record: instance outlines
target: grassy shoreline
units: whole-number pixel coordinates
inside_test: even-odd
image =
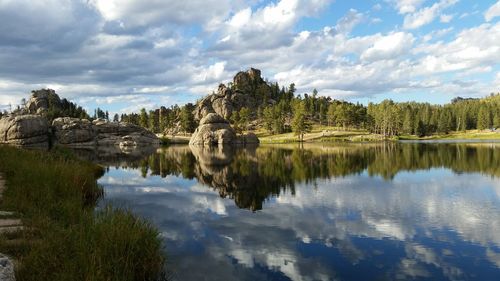
[[[363,130],[343,130],[333,127],[319,126],[315,126],[311,132],[304,135],[304,142],[312,143],[333,142],[374,142],[387,141],[410,140],[469,140],[473,141],[478,140],[500,140],[500,132],[471,130],[466,132],[451,132],[447,134],[437,134],[430,136],[420,137],[412,135],[403,135],[396,137],[384,138],[384,135],[373,134]],[[257,135],[262,144],[298,143],[298,137],[292,133],[277,134],[273,135],[263,131],[257,131]]]
[[[155,227],[148,222],[137,217],[129,211],[108,206],[95,212],[95,205],[103,190],[97,183],[97,178],[102,175],[104,169],[91,163],[79,160],[63,149],[49,152],[24,150],[12,147],[0,146],[0,171],[5,179],[7,187],[3,194],[3,199],[0,205],[1,210],[15,212],[22,220],[26,230],[0,235],[0,252],[10,255],[16,260],[16,280],[166,280],[165,259],[159,234]]]
[[[429,136],[421,137],[413,135],[403,135],[396,137],[385,138],[382,135],[374,134],[361,130],[340,130],[337,128],[330,128],[330,130],[320,130],[316,129],[311,132],[304,135],[304,142],[311,143],[322,143],[329,142],[333,143],[340,142],[376,142],[387,141],[410,140],[421,141],[430,140],[469,140],[473,141],[478,140],[500,140],[500,132],[483,131],[473,130],[465,132],[451,132],[448,134],[437,134]],[[264,131],[257,131],[256,134],[262,144],[278,144],[295,143],[299,142],[298,137],[293,134],[295,133],[274,134],[270,134]],[[170,136],[162,136],[163,143],[166,145],[175,144],[189,144],[189,137],[184,136],[181,138],[177,137],[173,138]]]

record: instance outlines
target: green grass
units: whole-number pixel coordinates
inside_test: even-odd
[[[146,221],[135,217],[130,211],[108,207],[95,212],[95,203],[102,194],[102,189],[95,180],[103,174],[103,169],[91,163],[78,160],[67,151],[61,149],[52,152],[28,151],[10,147],[0,146],[0,170],[3,174],[7,184],[0,207],[3,211],[14,211],[22,220],[26,230],[0,237],[0,251],[14,257],[16,261],[16,280],[166,280],[165,267],[166,260],[163,252],[158,230]]]
[[[446,139],[452,140],[456,139],[475,140],[500,140],[500,132],[493,132],[486,130],[487,131],[474,130],[470,130],[465,132],[451,132],[448,134],[437,134],[429,136],[422,137],[418,137],[413,135],[404,135],[399,138],[405,140],[448,140]]]
[[[340,128],[315,125],[310,132],[304,135],[304,142],[375,142],[387,140],[395,141],[398,140],[426,140],[455,139],[478,140],[500,140],[500,132],[496,132],[472,130],[465,132],[451,132],[448,134],[436,135],[421,137],[410,135],[405,135],[389,138],[385,138],[381,135],[368,133],[366,130],[343,130]],[[281,144],[298,142],[298,138],[294,133],[272,134],[265,130],[260,130],[255,132],[262,144]]]

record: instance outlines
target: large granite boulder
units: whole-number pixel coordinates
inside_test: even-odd
[[[61,107],[61,101],[60,97],[56,94],[54,90],[50,89],[43,89],[39,90],[32,91],[32,95],[26,104],[26,108],[30,114],[40,114],[46,112],[50,105],[57,107]]]
[[[60,118],[56,118],[52,123],[53,130],[54,134],[55,142],[62,145],[79,147],[84,146],[92,146],[96,145],[96,134],[94,130],[90,121],[86,119],[82,119],[67,117],[62,117]]]
[[[98,119],[91,122],[86,119],[64,117],[55,119],[53,123],[55,142],[62,145],[75,147],[96,146],[106,146],[129,147],[155,145],[159,144],[159,140],[155,134],[139,126],[122,122],[112,122],[102,119]]]
[[[0,119],[0,143],[5,144],[9,144],[22,146],[47,147],[49,146],[49,126],[46,118],[36,115],[22,115],[18,116],[7,116]]]
[[[158,137],[153,133],[139,126],[127,123],[109,122],[102,119],[97,119],[92,122],[93,128],[96,134],[96,141],[99,146],[113,145],[123,147],[129,147],[153,145],[157,145],[160,143]]]
[[[230,126],[229,122],[219,115],[215,113],[210,113],[202,119],[199,126],[195,131],[192,136],[189,143],[192,145],[213,145],[230,144],[235,143],[237,138],[234,129]]]

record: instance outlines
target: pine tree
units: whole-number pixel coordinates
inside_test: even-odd
[[[414,119],[413,115],[410,108],[406,108],[405,111],[405,116],[402,125],[403,132],[410,135],[413,134],[413,126],[415,122]]]
[[[139,125],[144,128],[147,128],[149,122],[147,113],[145,108],[142,108],[140,111]]]
[[[451,128],[450,120],[451,120],[450,116],[447,110],[442,110],[439,116],[439,118],[437,126],[437,130],[439,133],[443,133],[447,134]]]
[[[295,109],[294,114],[294,116],[292,122],[292,129],[297,136],[299,137],[299,141],[303,141],[304,135],[306,133],[311,131],[311,126],[307,120],[306,117],[306,108],[304,103],[303,102],[299,102]]]
[[[482,105],[479,110],[477,122],[477,128],[480,130],[491,128],[492,124],[491,119],[491,114],[487,106],[483,105]]]
[[[328,125],[329,126],[333,126],[336,122],[336,105],[335,103],[331,103],[328,107],[327,115]]]

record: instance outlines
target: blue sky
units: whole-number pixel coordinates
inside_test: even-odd
[[[267,79],[285,85],[295,82],[300,94],[310,92],[315,88],[323,95],[355,102],[377,102],[387,98],[399,101],[411,100],[444,103],[457,96],[480,97],[500,90],[500,0],[475,1],[469,0],[369,0],[365,1],[329,0],[184,0],[0,0],[0,110],[16,104],[33,89],[48,87],[55,89],[60,95],[78,103],[91,111],[98,106],[113,113],[136,111],[143,107],[150,109],[163,105],[192,102],[213,91],[220,82],[229,82],[236,72],[253,67],[260,68]]]

